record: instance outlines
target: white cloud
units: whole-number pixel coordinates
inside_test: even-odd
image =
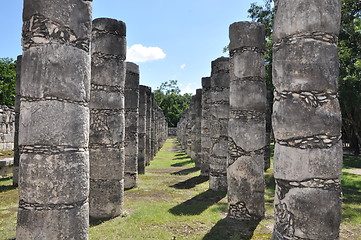
[[[183,64],[179,67],[182,69],[186,68],[186,64]]]
[[[192,83],[188,83],[185,87],[181,84],[180,83],[181,94],[189,93],[195,95],[196,93],[196,88],[194,88]]]
[[[145,62],[163,59],[167,56],[166,55],[162,49],[158,47],[146,47],[141,44],[135,44],[130,47],[128,47],[127,52],[127,61],[132,62]]]

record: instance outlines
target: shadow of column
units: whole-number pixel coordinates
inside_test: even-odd
[[[226,240],[237,239],[244,240],[248,240],[252,239],[254,232],[258,225],[260,221],[260,220],[247,221],[234,219],[227,217],[217,222],[217,224],[204,236],[202,240],[220,240],[218,239]]]
[[[204,192],[178,205],[170,209],[169,212],[174,215],[198,215],[214,204],[218,202],[225,197],[227,193],[226,192],[222,192],[210,190],[208,190]]]

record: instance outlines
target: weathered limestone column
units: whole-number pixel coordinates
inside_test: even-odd
[[[211,79],[210,100],[209,106],[210,122],[210,135],[211,139],[210,158],[210,171],[209,182],[211,190],[222,191],[227,191],[227,166],[228,144],[228,129],[229,95],[230,74],[229,73],[229,58],[222,57],[212,61],[212,72]]]
[[[210,129],[210,115],[209,111],[210,95],[210,87],[211,81],[210,77],[205,77],[203,78],[202,79],[202,109],[201,130],[201,151],[202,155],[200,167],[202,177],[203,176],[209,176],[209,154],[211,146]]]
[[[196,167],[200,168],[201,162],[201,124],[202,106],[201,108],[202,100],[202,89],[197,89],[196,91],[196,95],[194,95],[194,100],[192,112],[192,119],[193,123],[192,134],[192,159],[195,163]]]
[[[91,15],[92,1],[64,0],[24,0],[22,45],[23,49],[21,72],[21,86],[20,93],[21,97],[19,125],[19,147],[20,155],[19,182],[19,206],[16,239],[88,239],[89,206],[88,202],[89,188],[89,157],[88,153],[90,80],[91,74],[89,47],[91,32]]]
[[[334,240],[339,238],[339,227],[341,219],[341,192],[340,179],[342,166],[341,115],[337,95],[339,66],[337,48],[337,43],[340,26],[341,7],[340,0],[327,0],[313,1],[307,0],[293,1],[279,0],[275,17],[273,37],[273,83],[275,87],[275,100],[273,110],[273,126],[276,143],[275,148],[274,171],[276,182],[275,207],[275,225],[272,239],[303,239],[312,240],[321,239]]]
[[[265,74],[263,53],[265,49],[265,29],[263,24],[252,22],[237,22],[230,25],[230,43],[229,47],[230,55],[230,98],[228,131],[229,137],[229,149],[227,161],[228,199],[229,208],[228,217],[244,220],[259,220],[264,217],[265,210],[264,203],[264,192],[265,188],[264,177],[264,158],[266,146],[266,111],[267,93],[264,75]]]
[[[16,73],[15,94],[15,121],[14,142],[14,155],[13,176],[13,186],[18,186],[19,176],[19,162],[20,158],[19,145],[19,127],[20,107],[20,98],[21,98],[20,94],[21,74],[21,69],[22,55],[17,56],[16,67]]]
[[[139,105],[139,66],[131,62],[127,62],[126,65],[125,97],[125,160],[124,183],[124,188],[129,189],[137,186],[138,172],[138,127]]]
[[[146,91],[147,103],[146,107],[147,105],[146,114],[147,112],[146,119],[146,149],[145,147],[146,153],[146,166],[148,166],[150,165],[151,155],[151,138],[152,114],[152,109],[151,92],[151,88],[149,87],[147,87]]]
[[[154,94],[152,92],[151,95],[151,102],[152,106],[151,111],[151,154],[151,160],[153,160],[156,154],[156,137],[157,133],[156,128],[156,116],[155,112],[156,110],[156,106],[157,106],[154,98]]]
[[[91,112],[90,139],[90,217],[93,219],[105,219],[115,217],[121,215],[124,191],[124,168],[125,156],[124,150],[125,128],[124,105],[124,89],[126,69],[125,67],[126,49],[126,27],[124,22],[113,19],[105,18],[101,18],[93,20],[92,43],[92,67],[91,100],[90,104]]]
[[[140,84],[139,89],[139,113],[138,134],[138,174],[145,174],[146,158],[146,134],[147,104],[147,93],[146,95],[147,87]]]

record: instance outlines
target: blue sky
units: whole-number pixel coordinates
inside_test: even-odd
[[[229,43],[228,30],[230,24],[237,21],[249,21],[247,11],[253,2],[263,5],[263,0],[146,0],[93,0],[93,18],[106,17],[113,18],[124,21],[127,26],[128,59],[136,62],[140,66],[141,84],[149,86],[154,90],[162,83],[171,79],[177,80],[182,93],[187,92],[194,93],[196,89],[201,87],[201,78],[211,75],[211,61],[223,55],[223,47]],[[21,44],[22,8],[23,0],[13,0],[9,1],[3,1],[0,10],[0,57],[8,57],[15,58],[22,53]]]

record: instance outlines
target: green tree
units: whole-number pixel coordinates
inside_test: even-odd
[[[340,33],[339,38],[339,53],[340,65],[339,88],[340,102],[343,120],[343,129],[344,141],[350,144],[350,148],[354,151],[355,154],[360,154],[361,144],[361,2],[358,0],[342,0],[342,16]]]
[[[191,100],[191,94],[187,94],[181,95],[180,90],[178,86],[177,80],[172,80],[162,83],[158,89],[153,92],[154,94],[155,100],[158,105],[163,111],[164,114],[167,119],[169,127],[176,127],[179,120],[184,111],[189,108]]]
[[[14,105],[15,97],[15,92],[16,70],[16,64],[13,59],[7,58],[0,58],[0,105],[6,105],[10,106]]]

